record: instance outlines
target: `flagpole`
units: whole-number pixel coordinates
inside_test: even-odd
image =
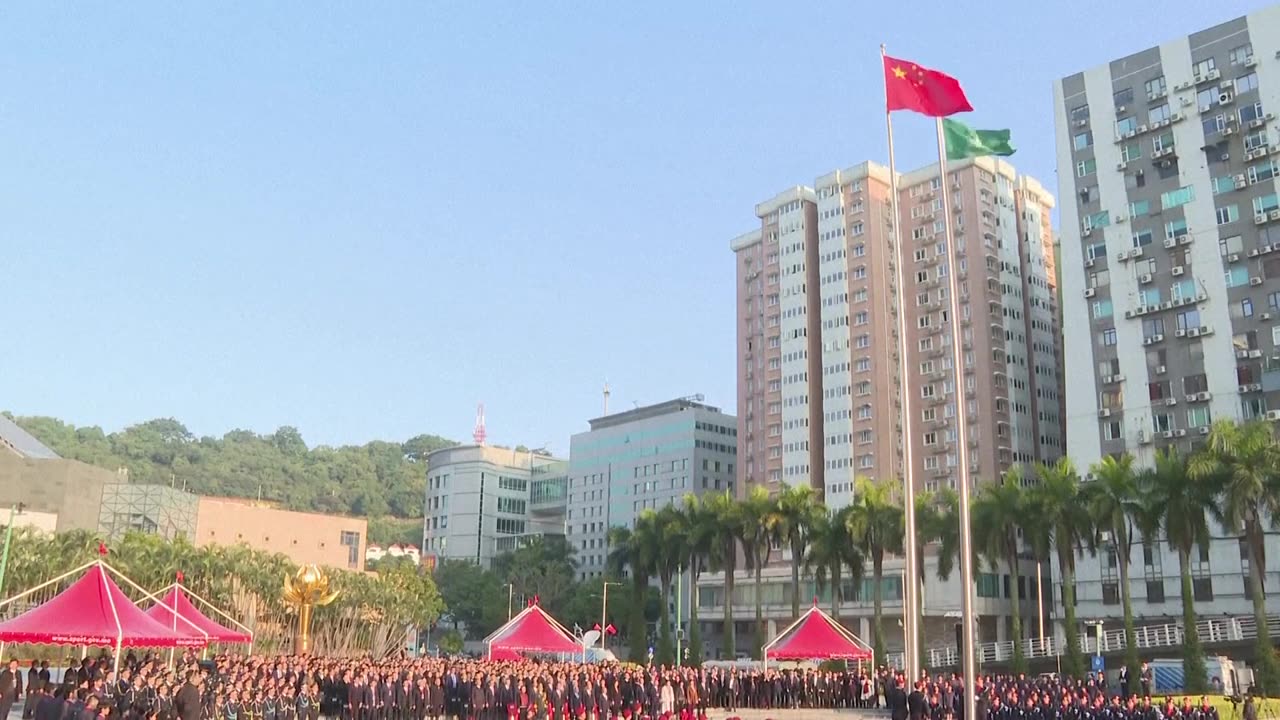
[[[972,548],[970,513],[969,430],[963,334],[964,322],[961,316],[959,272],[960,253],[953,240],[950,197],[946,158],[946,145],[942,117],[936,117],[939,174],[945,227],[944,240],[947,244],[949,260],[948,285],[952,357],[955,382],[954,392],[956,400],[959,513],[960,535],[960,562],[962,605],[962,647],[958,649],[962,654],[964,697],[964,719],[976,720],[975,678],[976,674],[974,626]],[[980,315],[973,310],[970,302],[971,315]]]
[[[892,119],[886,103],[886,123],[890,184],[890,201],[892,217],[892,239],[894,270],[894,300],[896,307],[896,349],[898,357],[898,382],[901,432],[903,447],[904,563],[903,606],[904,650],[904,671],[912,686],[919,678],[919,620],[917,535],[915,510],[914,437],[912,430],[912,395],[908,388],[907,380],[910,371],[906,341],[908,329],[906,315],[904,269],[906,255],[904,251],[899,206],[899,191],[894,148]],[[885,45],[881,43],[882,73],[886,52]],[[885,89],[888,98],[887,77]]]

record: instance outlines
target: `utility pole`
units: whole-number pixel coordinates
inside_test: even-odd
[[[608,589],[609,585],[620,586],[621,582],[611,582],[606,580],[602,582],[603,586],[602,606],[601,627],[601,634],[600,639],[602,655],[606,648],[606,640],[608,623],[607,622],[607,605]]]
[[[682,615],[682,588],[683,568],[679,568],[676,577],[676,644],[675,663],[677,667],[681,666],[683,632]]]
[[[513,618],[513,597],[514,587],[513,583],[507,583],[506,586],[509,590],[508,597],[508,622]]]

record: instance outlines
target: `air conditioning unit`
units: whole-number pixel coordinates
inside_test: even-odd
[[[1181,112],[1173,112],[1169,118],[1169,122],[1178,122],[1182,120],[1184,116]]]
[[[1147,132],[1148,128],[1148,126],[1144,124],[1145,125],[1139,125],[1137,129],[1137,133],[1143,133]]]
[[[1188,233],[1178,238],[1179,244],[1184,245],[1190,245],[1193,241],[1193,237],[1188,228]]]
[[[1233,125],[1227,125],[1222,131],[1222,135],[1230,135],[1236,133],[1236,127]]]
[[[1093,268],[1095,265],[1095,258],[1087,258],[1084,263],[1086,268]]]
[[[1118,162],[1115,170],[1122,172],[1126,170],[1128,166],[1127,162]]]
[[[1132,319],[1134,316],[1134,312],[1131,310],[1126,310],[1125,313],[1125,318],[1128,319]]]
[[[1176,429],[1175,432],[1176,437],[1182,437],[1186,436],[1187,432],[1185,429]]]
[[[1260,254],[1259,249],[1253,248],[1247,251],[1247,257],[1252,258],[1256,257]]]
[[[1181,338],[1187,336],[1187,330],[1182,328],[1178,328],[1180,329],[1175,330],[1175,337]]]
[[[1196,402],[1198,399],[1198,393],[1188,393],[1185,398],[1187,402]]]
[[[1248,357],[1254,359],[1261,358],[1263,352],[1259,349],[1252,349],[1248,351]]]
[[[1207,401],[1211,399],[1211,392],[1201,392],[1197,394],[1197,401]]]
[[[1219,157],[1220,161],[1227,162],[1230,158],[1230,157],[1229,153],[1224,153]]]
[[[1270,220],[1280,220],[1280,209],[1273,209],[1268,214]]]
[[[1145,252],[1142,247],[1138,247],[1133,249],[1129,254],[1130,257],[1136,259],[1144,256]]]
[[[1116,254],[1116,260],[1121,262],[1126,261],[1129,257],[1129,253],[1126,251],[1122,251]]]
[[[1122,214],[1116,214],[1112,219],[1112,223],[1118,223],[1126,221],[1126,216]]]
[[[1202,336],[1210,335],[1213,331],[1212,326],[1208,325],[1203,325],[1199,327],[1199,334]]]
[[[1227,255],[1227,261],[1230,263],[1234,263],[1239,261],[1240,257],[1238,253],[1234,253]]]
[[[1189,89],[1192,85],[1191,81],[1185,81],[1175,86],[1175,90],[1178,91]]]
[[[1263,284],[1263,278],[1259,277],[1251,277],[1249,280],[1249,284],[1252,286],[1259,286]]]
[[[1164,338],[1163,334],[1155,334],[1144,339],[1144,345],[1150,345],[1162,342]]]
[[[1096,289],[1091,287],[1084,290],[1084,296],[1087,298],[1093,298],[1096,294]]]
[[[1165,240],[1164,239],[1163,244],[1164,248],[1169,249],[1174,248],[1177,242],[1175,238],[1169,238]]]
[[[1088,119],[1084,118],[1076,121],[1075,125],[1078,127],[1084,127],[1088,125]]]
[[[1163,374],[1167,372],[1167,368],[1164,364],[1156,367],[1155,372],[1157,374]]]
[[[1107,408],[1103,408],[1098,411],[1098,416],[1101,418],[1107,418],[1111,416],[1111,410]]]
[[[1257,64],[1257,60],[1253,57],[1249,55],[1242,64],[1246,68],[1254,68]]]
[[[1272,318],[1272,313],[1268,312],[1260,313],[1260,319],[1263,321],[1270,321]]]
[[[1182,276],[1185,272],[1184,267],[1180,265],[1171,267],[1171,274],[1174,276]]]
[[[1258,225],[1265,224],[1268,220],[1268,216],[1265,214],[1256,214],[1254,218],[1254,222]]]
[[[1218,98],[1220,104],[1227,104],[1231,103],[1234,99],[1234,95],[1231,93],[1221,93]]]
[[[1247,187],[1248,183],[1243,177],[1238,177],[1240,178],[1234,180],[1234,188],[1238,190]]]
[[[1280,420],[1280,410],[1271,410],[1266,413],[1266,419],[1274,421]]]
[[[1187,336],[1192,338],[1199,337],[1201,334],[1199,327],[1192,327],[1187,330],[1186,333]]]
[[[1162,437],[1165,439],[1172,439],[1175,435],[1174,431],[1168,430],[1161,433]]]
[[[1173,406],[1177,405],[1177,399],[1172,397],[1165,399],[1165,406]]]
[[[1207,426],[1202,426],[1198,428],[1198,433],[1203,436],[1209,434],[1210,428]]]
[[[1147,444],[1151,441],[1143,430],[1139,430],[1137,436],[1137,440],[1138,444]]]
[[[1153,275],[1150,273],[1145,273],[1139,276],[1138,280],[1140,284],[1147,284],[1153,281]]]

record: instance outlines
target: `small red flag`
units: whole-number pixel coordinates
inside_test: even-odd
[[[933,117],[942,117],[973,110],[957,80],[947,74],[921,66],[913,62],[885,56],[883,60],[884,66],[887,110],[891,112],[897,110],[909,110]]]
[[[108,553],[108,548],[104,542],[100,541],[98,545],[98,549],[97,551],[99,555],[105,557]]]
[[[608,624],[605,629],[605,633],[609,635],[616,635],[617,631],[613,624]]]

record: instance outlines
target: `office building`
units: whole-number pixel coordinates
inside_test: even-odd
[[[1280,156],[1276,119],[1280,98],[1280,6],[1273,6],[1066,77],[1054,83],[1058,171],[1061,198],[1064,334],[1073,359],[1066,369],[1068,453],[1083,470],[1104,456],[1130,452],[1143,467],[1164,447],[1190,452],[1202,443],[1213,420],[1280,419],[1280,205],[1277,178]],[[1249,613],[1244,587],[1249,558],[1234,538],[1217,540],[1192,563],[1199,613]],[[1161,543],[1134,552],[1133,599],[1137,615],[1173,615],[1178,613],[1178,560]],[[1105,549],[1097,559],[1085,558],[1077,576],[1081,618],[1118,617],[1122,611],[1114,553]],[[1273,558],[1280,552],[1280,542],[1268,537]]]
[[[565,509],[563,487],[567,485],[566,462],[536,451],[513,450],[476,444],[442,449],[429,454],[424,513],[423,556],[440,560],[459,559],[488,567],[496,555],[512,551],[529,538],[551,534],[564,535]]]
[[[640,512],[680,503],[686,494],[700,495],[706,491],[733,490],[737,459],[737,423],[734,417],[703,403],[700,395],[609,414],[589,421],[590,430],[572,436],[569,466],[567,538],[576,549],[580,579],[603,576],[608,556],[607,538],[610,527],[632,527]]]
[[[919,491],[957,487],[956,387],[967,394],[972,482],[990,481],[1016,465],[1057,458],[1064,449],[1054,241],[1050,218],[1054,198],[1033,178],[1019,175],[1007,161],[982,158],[950,164],[946,179],[932,166],[898,175],[908,334],[902,341],[910,374],[902,384],[899,380],[889,169],[870,162],[819,177],[812,186],[788,189],[754,208],[760,227],[730,242],[737,263],[739,484],[770,487],[808,483],[835,509],[852,502],[855,478],[887,479],[903,476],[898,391],[904,385],[912,394],[908,429],[914,440],[914,475]],[[959,381],[952,365],[947,274],[952,271],[942,206],[944,181],[951,198],[953,237],[963,255],[958,266],[964,327],[965,368]],[[1006,639],[1010,607],[1007,577],[992,573],[977,577],[982,639]],[[959,592],[932,579],[925,585],[926,641],[949,640],[952,621],[944,617],[959,608]],[[790,618],[788,569],[780,568],[766,579],[767,615],[785,624]],[[870,592],[850,585],[844,616],[862,619],[853,629],[866,635]],[[722,579],[711,576],[702,590],[703,618],[714,617],[723,601]],[[886,571],[887,607],[901,606],[901,566]],[[1024,618],[1035,612],[1034,583],[1023,582]],[[748,593],[750,583],[739,583],[737,592]],[[751,605],[740,597],[734,607]]]

